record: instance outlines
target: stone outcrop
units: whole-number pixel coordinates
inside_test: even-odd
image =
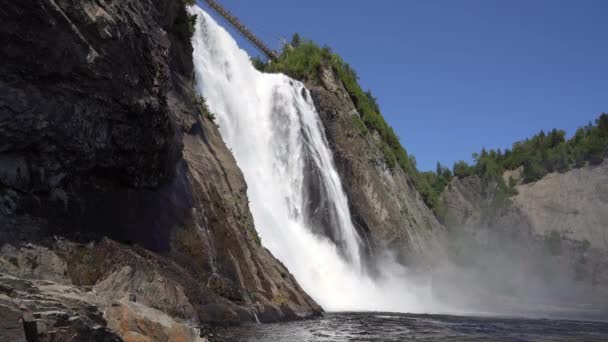
[[[185,336],[184,341],[197,339],[185,327],[206,323],[227,324],[258,320],[266,322],[317,315],[322,310],[300,287],[285,267],[260,245],[249,209],[243,177],[213,122],[204,113],[192,90],[193,78],[188,14],[182,1],[128,0],[117,2],[43,0],[45,1],[9,1],[0,12],[0,59],[0,251],[0,273],[30,283],[50,299],[77,291],[79,301],[95,306],[106,315],[96,325],[127,341],[172,340],[173,333]],[[42,281],[64,286],[59,294],[37,285]],[[1,312],[12,318],[21,311],[18,303]],[[146,325],[146,332],[135,329]],[[27,300],[21,303],[30,311]],[[65,312],[71,318],[77,313]]]
[[[335,162],[349,200],[354,223],[361,235],[366,237],[371,247],[372,254],[388,249],[395,253],[400,261],[406,264],[427,263],[433,258],[440,255],[439,241],[443,233],[444,229],[426,205],[413,185],[411,178],[397,166],[393,170],[389,169],[379,146],[380,137],[372,133],[362,133],[352,118],[359,116],[354,104],[339,78],[330,68],[323,67],[320,71],[320,82],[308,82],[307,85],[323,123],[330,147],[333,152]]]

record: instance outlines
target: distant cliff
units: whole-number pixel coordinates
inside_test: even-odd
[[[249,209],[244,178],[201,102],[194,96],[191,48],[192,20],[181,1],[125,1],[109,3],[49,0],[40,2],[14,1],[5,4],[0,14],[1,61],[0,68],[0,293],[0,311],[7,319],[0,323],[0,337],[10,333],[10,341],[21,341],[28,330],[46,341],[76,335],[87,341],[103,333],[107,340],[149,338],[157,340],[199,340],[191,326],[209,322],[226,324],[258,320],[266,322],[317,315],[322,309],[304,293],[287,269],[259,244]]]
[[[449,230],[452,260],[467,262],[466,258],[479,258],[471,265],[487,263],[490,268],[496,259],[502,259],[516,274],[527,274],[526,282],[537,278],[545,296],[554,291],[554,296],[576,305],[588,305],[606,310],[608,304],[605,300],[608,289],[608,200],[607,194],[608,174],[608,162],[604,161],[601,165],[583,167],[562,173],[551,173],[534,182],[515,186],[516,195],[505,194],[495,182],[485,182],[476,176],[452,179],[440,197],[446,206],[445,222]],[[516,182],[521,181],[521,169],[505,173],[504,178],[512,177]],[[505,282],[513,281],[513,273],[504,272]],[[517,285],[535,287],[523,281]],[[491,255],[494,261],[482,258]],[[503,277],[497,273],[495,277]]]

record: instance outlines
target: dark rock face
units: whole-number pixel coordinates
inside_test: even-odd
[[[19,278],[50,281],[81,289],[95,288],[95,294],[82,297],[108,314],[112,301],[120,301],[126,310],[112,310],[118,318],[107,324],[122,337],[135,333],[123,323],[133,317],[153,322],[160,313],[176,320],[225,324],[256,320],[269,321],[298,318],[321,313],[321,308],[305,294],[283,265],[259,244],[249,209],[243,177],[213,122],[203,117],[194,102],[191,48],[185,23],[189,19],[181,1],[127,0],[118,2],[30,0],[8,2],[0,13],[1,60],[0,67],[0,272]],[[136,302],[128,301],[131,294],[136,295]]]
[[[164,14],[149,1],[129,2],[130,6],[117,4],[101,6],[92,1],[9,2],[3,12],[1,35],[3,41],[1,74],[2,80],[2,152],[20,151],[11,155],[3,153],[5,161],[12,160],[15,176],[8,185],[23,191],[50,191],[60,186],[74,174],[87,171],[94,175],[117,175],[122,183],[138,187],[158,185],[173,168],[168,155],[174,134],[168,114],[168,105],[163,99],[170,87],[168,57],[170,44],[168,30],[175,12],[163,19]],[[69,174],[60,174],[58,170],[72,170]],[[27,28],[24,22],[27,16]]]
[[[422,200],[421,196],[414,188],[408,175],[398,168],[391,171],[387,167],[382,153],[377,143],[379,138],[370,133],[362,134],[352,119],[358,114],[352,101],[338,77],[328,67],[320,70],[321,78],[320,84],[309,82],[307,85],[323,123],[330,147],[334,155],[334,159],[350,202],[352,218],[361,236],[365,238],[371,247],[370,254],[377,254],[381,251],[388,249],[396,253],[398,260],[406,264],[429,263],[432,255],[441,255],[438,241],[444,229]]]
[[[125,197],[124,188],[137,189],[156,187],[169,180],[179,153],[179,141],[172,123],[171,110],[166,99],[171,87],[169,56],[173,41],[179,40],[172,35],[173,23],[179,12],[175,5],[164,10],[150,1],[125,4],[100,5],[92,1],[25,1],[8,3],[3,13],[0,36],[5,43],[0,54],[3,63],[0,67],[0,137],[0,162],[3,185],[21,194],[18,199],[19,209],[57,221],[63,230],[83,230],[80,226],[86,224],[89,231],[107,232],[110,225],[118,239],[137,240],[128,232],[139,229],[150,230],[149,222],[138,223],[134,218],[128,225],[111,213],[128,205],[134,217],[145,217],[136,213],[147,194],[130,193],[129,203],[118,205],[115,201]],[[158,236],[165,227],[159,227],[144,243],[161,250],[166,236]],[[69,215],[55,214],[59,211],[68,211]]]

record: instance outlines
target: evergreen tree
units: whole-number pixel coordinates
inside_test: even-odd
[[[302,40],[299,34],[298,33],[294,33],[292,37],[291,44],[291,45],[293,48],[297,48],[301,46]]]
[[[586,143],[587,154],[586,159],[593,165],[597,165],[602,162],[606,152],[606,143],[601,137],[598,131],[591,133]]]
[[[524,182],[528,183],[536,181],[542,178],[546,174],[546,170],[542,166],[538,159],[532,159],[527,161],[524,167],[523,174],[522,174]]]
[[[473,174],[473,170],[472,169],[466,162],[461,160],[461,161],[456,162],[453,167],[453,172],[454,176],[461,178],[467,177],[472,175]]]

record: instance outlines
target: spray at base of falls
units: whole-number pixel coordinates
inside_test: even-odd
[[[302,287],[325,309],[331,311],[363,310],[412,312],[429,311],[429,301],[424,288],[415,287],[405,282],[404,268],[391,261],[384,262],[380,272],[384,275],[381,281],[375,281],[366,274],[362,266],[362,243],[351,221],[348,203],[327,142],[322,125],[309,93],[302,83],[280,74],[264,74],[254,69],[246,52],[240,49],[234,39],[206,13],[196,6],[189,11],[199,16],[193,41],[193,58],[199,91],[206,99],[211,112],[215,114],[223,138],[233,153],[248,185],[248,195],[255,224],[265,246],[288,267]],[[324,222],[320,223],[313,218],[321,216]]]

